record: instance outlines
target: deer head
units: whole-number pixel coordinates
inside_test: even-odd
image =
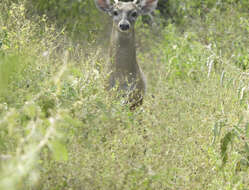
[[[132,2],[121,2],[117,0],[115,0],[114,4],[110,4],[110,0],[94,0],[96,5],[98,9],[107,13],[113,18],[114,26],[117,29],[121,32],[128,33],[134,26],[136,20],[139,15],[148,14],[154,10],[156,8],[158,0],[142,0],[138,3],[137,4],[137,0],[135,0]]]

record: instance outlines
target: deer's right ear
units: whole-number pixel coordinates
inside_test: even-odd
[[[94,0],[97,8],[100,10],[108,13],[111,9],[112,7],[110,1],[111,0]]]

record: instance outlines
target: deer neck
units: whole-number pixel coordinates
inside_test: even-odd
[[[113,26],[111,40],[111,51],[110,49],[111,65],[112,69],[115,69],[117,72],[133,74],[137,71],[138,66],[137,65],[136,59],[135,38],[135,33],[134,29],[128,33],[123,33],[121,32]]]

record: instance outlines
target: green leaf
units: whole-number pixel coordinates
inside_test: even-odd
[[[245,125],[246,131],[245,132],[247,137],[249,137],[249,123],[245,123],[247,124]]]
[[[216,121],[214,126],[213,129],[213,137],[212,144],[214,144],[217,138],[221,137],[220,136],[221,130],[223,126],[224,128],[225,124],[226,121],[221,120],[217,122]]]
[[[245,150],[248,157],[249,157],[249,146],[247,142],[245,144]]]
[[[231,132],[228,132],[221,140],[221,151],[222,163],[223,167],[226,163],[228,159],[228,155],[227,150],[229,143],[231,143],[234,136],[235,135]]]
[[[57,140],[56,140],[51,143],[52,145],[53,158],[57,161],[67,161],[68,159],[68,152],[66,146],[62,143]]]

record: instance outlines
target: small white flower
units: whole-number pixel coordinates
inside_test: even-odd
[[[49,54],[49,52],[48,51],[44,51],[42,55],[43,57],[47,57]]]

